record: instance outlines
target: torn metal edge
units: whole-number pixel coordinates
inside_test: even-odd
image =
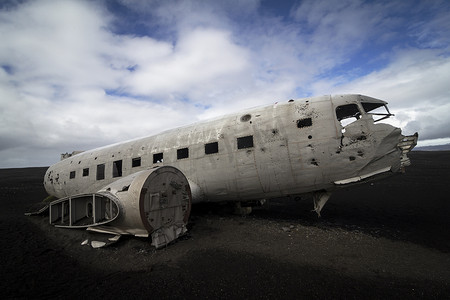
[[[337,185],[341,185],[357,182],[370,177],[383,173],[387,172],[391,170],[391,167],[389,166],[366,174],[364,175],[354,177],[342,180],[336,181],[333,183]]]

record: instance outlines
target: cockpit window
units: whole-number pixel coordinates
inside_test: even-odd
[[[346,104],[348,105],[343,105],[336,108],[336,114],[338,121],[340,121],[342,126],[344,127],[357,120],[361,117],[361,114],[356,104]]]
[[[363,102],[361,103],[366,113],[367,113],[373,116],[374,122],[377,122],[390,117],[391,116],[393,116],[389,111],[386,105],[382,103],[377,103]]]

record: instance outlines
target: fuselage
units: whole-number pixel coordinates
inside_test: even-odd
[[[189,180],[193,194],[193,202],[208,201],[243,201],[295,195],[324,190],[329,191],[344,184],[381,173],[396,172],[402,168],[402,151],[397,145],[404,137],[399,129],[390,125],[373,121],[378,116],[389,117],[390,113],[372,114],[371,111],[386,107],[384,101],[361,95],[336,95],[301,99],[245,110],[238,113],[166,131],[156,135],[91,150],[64,159],[49,168],[44,179],[44,185],[48,193],[59,198],[82,193],[93,193],[121,178],[145,169],[167,165],[179,168]],[[353,120],[347,125],[346,120]]]

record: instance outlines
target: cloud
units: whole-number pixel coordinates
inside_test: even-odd
[[[249,53],[232,42],[228,32],[209,29],[198,29],[188,33],[179,39],[174,47],[150,61],[137,62],[135,70],[129,75],[124,83],[126,91],[137,95],[157,95],[162,96],[172,93],[187,95],[193,94],[194,99],[201,99],[198,91],[203,92],[208,89],[212,89],[220,82],[219,86],[230,85],[236,85],[239,81],[240,74],[248,68],[248,62]],[[148,51],[153,48],[147,47]]]
[[[235,43],[229,31],[210,28],[195,28],[180,36],[174,43],[145,36],[119,35],[109,30],[114,19],[105,9],[90,2],[74,1],[31,1],[0,12],[0,31],[3,41],[0,51],[0,85],[1,119],[0,133],[2,166],[11,166],[18,162],[25,165],[36,164],[35,152],[44,150],[52,153],[53,158],[48,157],[37,164],[48,164],[58,159],[60,151],[83,150],[113,142],[154,133],[198,120],[211,98],[218,98],[238,84],[251,80],[248,62],[249,52]],[[24,152],[28,147],[30,155],[18,158],[13,154]]]
[[[289,15],[278,15],[266,7],[266,1],[149,1],[123,0],[98,2],[65,0],[61,1],[37,0],[3,6],[0,10],[0,133],[0,167],[47,165],[59,160],[59,153],[75,150],[84,150],[123,140],[156,133],[167,129],[254,106],[307,96],[335,93],[361,93],[388,100],[397,118],[395,122],[409,130],[419,130],[422,138],[448,137],[448,86],[450,65],[448,51],[450,23],[447,17],[450,7],[444,0],[429,3],[396,1],[383,2],[351,1],[302,1],[292,7]]]
[[[101,14],[100,10],[95,7],[87,7],[79,3],[67,1],[59,1],[55,3],[51,1],[30,1],[12,10],[1,12],[1,31],[4,43],[1,50],[0,58],[3,64],[7,63],[13,65],[12,72],[16,81],[22,83],[29,81],[37,85],[51,81],[53,85],[69,85],[76,86],[85,85],[91,82],[106,84],[112,84],[111,77],[96,77],[96,72],[102,71],[105,61],[102,51],[106,45],[104,28],[107,24]]]
[[[167,52],[167,45],[148,39],[129,36],[116,36],[107,30],[110,18],[102,9],[84,2],[58,1],[33,1],[0,13],[2,44],[0,48],[0,100],[2,109],[0,113],[1,124],[0,131],[3,165],[8,166],[18,161],[26,161],[32,165],[36,151],[44,149],[53,152],[54,158],[46,158],[42,163],[47,164],[59,158],[56,153],[73,149],[85,149],[123,139],[127,137],[131,138],[167,128],[168,123],[180,125],[185,123],[192,108],[180,106],[188,115],[160,104],[142,101],[132,98],[107,95],[104,90],[113,89],[123,86],[124,79],[130,72],[127,68],[134,64],[159,56],[161,52]],[[9,156],[17,149],[24,149],[28,147],[30,155],[19,159]],[[140,56],[133,49],[148,50]],[[173,116],[176,121],[169,121],[167,115]],[[146,123],[142,120],[152,120]]]

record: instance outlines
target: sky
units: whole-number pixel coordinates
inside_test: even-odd
[[[450,143],[450,0],[391,0],[385,1],[335,0],[275,1],[269,0],[189,1],[129,0],[101,1],[37,0],[33,1],[1,0],[0,5],[0,168],[47,166],[59,161],[61,153],[90,149],[122,141],[155,134],[165,130],[257,106],[306,97],[352,93],[362,94],[388,101],[391,112],[395,114],[392,124],[402,128],[405,135],[419,131],[419,146]]]

